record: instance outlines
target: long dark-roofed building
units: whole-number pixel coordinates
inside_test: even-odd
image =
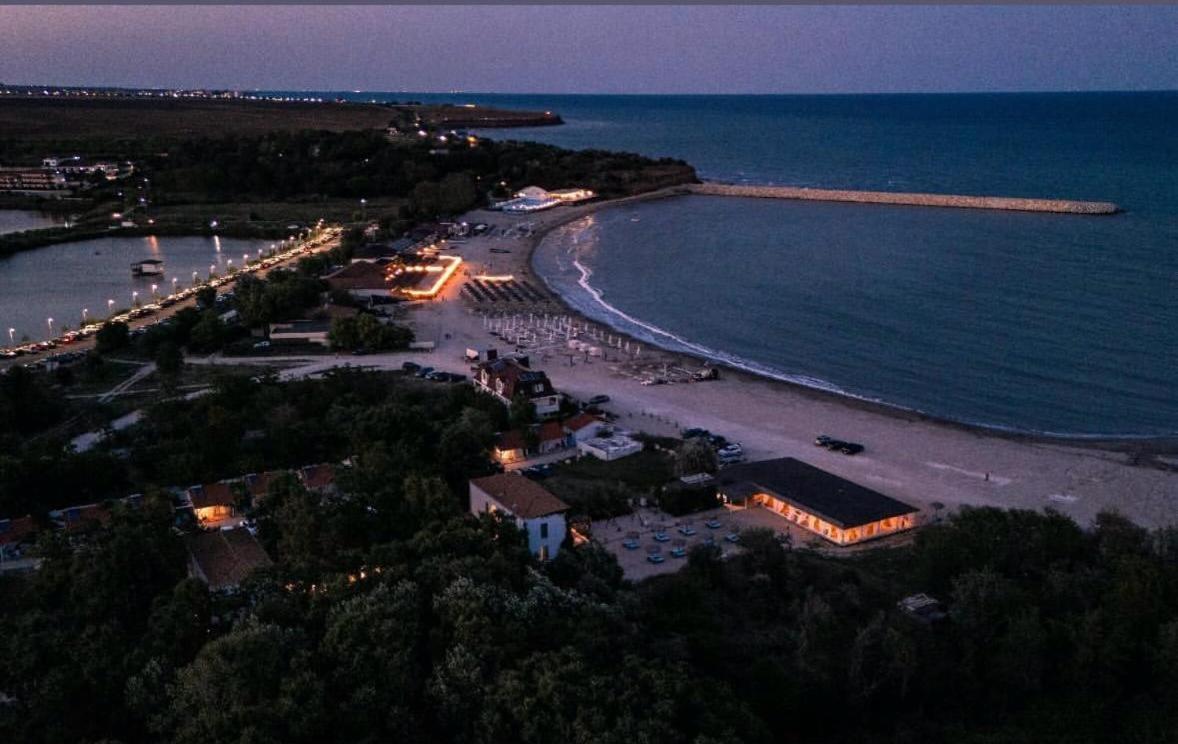
[[[724,469],[717,475],[718,490],[725,503],[736,505],[759,505],[838,545],[850,545],[916,527],[917,508],[793,458],[782,458],[734,465]]]

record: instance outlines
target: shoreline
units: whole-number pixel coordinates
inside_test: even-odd
[[[612,322],[591,317],[571,305],[567,298],[550,284],[547,277],[535,267],[535,256],[543,241],[555,230],[599,211],[638,202],[694,195],[711,196],[718,194],[698,190],[698,184],[685,184],[634,196],[596,202],[578,207],[575,213],[566,214],[539,227],[529,238],[524,261],[530,275],[538,279],[555,301],[569,315],[582,321],[608,327],[614,333],[630,341],[653,346],[663,353],[722,368],[729,375],[736,375],[772,385],[779,385],[792,392],[799,393],[818,401],[831,402],[905,421],[927,423],[973,434],[1032,444],[1055,444],[1115,452],[1126,452],[1150,455],[1178,453],[1178,435],[1089,435],[1027,431],[956,420],[886,402],[820,388],[739,367],[727,361],[668,347],[661,343],[637,337]],[[1164,469],[1178,471],[1178,466],[1163,465]]]

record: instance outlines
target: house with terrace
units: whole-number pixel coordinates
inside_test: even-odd
[[[718,492],[723,502],[731,506],[760,506],[836,545],[850,545],[915,528],[919,512],[917,508],[793,458],[779,459],[738,464],[723,469],[715,476]]]
[[[501,358],[477,364],[474,380],[477,387],[494,396],[506,405],[510,405],[517,395],[523,395],[531,401],[539,418],[549,418],[559,413],[561,396],[553,387],[546,374],[542,371],[532,370],[517,360],[510,358]]]

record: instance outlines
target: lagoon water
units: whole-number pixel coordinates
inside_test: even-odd
[[[10,210],[0,209],[0,234],[50,227],[61,224],[64,220],[55,216],[36,211],[24,210]]]
[[[256,255],[257,250],[270,247],[270,242],[208,237],[169,237],[115,237],[52,245],[0,258],[0,345],[7,345],[7,329],[14,328],[15,339],[43,340],[48,334],[48,318],[53,317],[56,332],[66,325],[75,329],[81,324],[83,307],[89,309],[89,318],[94,319],[107,315],[108,299],[114,299],[116,309],[131,307],[132,293],[137,291],[140,303],[150,302],[152,284],[157,284],[162,295],[170,291],[172,277],[176,277],[181,287],[191,283],[194,270],[204,279],[213,265],[223,272],[231,258],[239,266],[245,253]],[[157,257],[164,261],[164,277],[131,277],[131,262]]]

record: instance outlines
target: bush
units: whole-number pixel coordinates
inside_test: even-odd
[[[677,516],[712,509],[720,505],[715,486],[689,487],[678,482],[667,487],[659,498],[660,508],[670,514]]]
[[[127,347],[129,343],[129,329],[127,324],[123,322],[114,322],[108,321],[102,325],[95,335],[95,348],[98,353],[104,354],[119,350]]]
[[[391,324],[384,324],[371,315],[361,314],[355,316],[336,318],[332,322],[329,338],[335,349],[381,351],[405,349],[414,339],[412,331],[407,327]]]

